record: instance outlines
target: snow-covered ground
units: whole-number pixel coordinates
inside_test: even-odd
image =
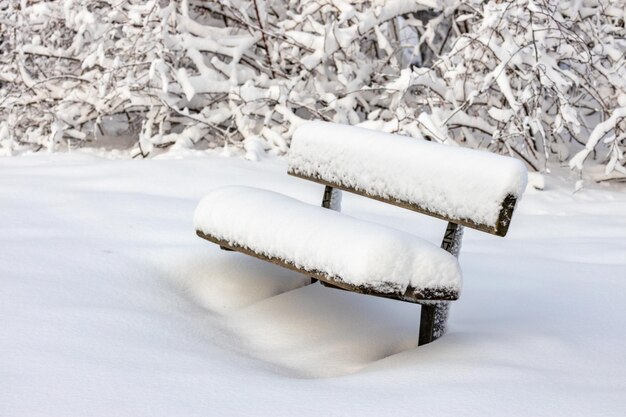
[[[460,260],[465,275],[461,299],[453,304],[449,333],[432,344],[416,348],[420,306],[328,289],[318,285],[305,286],[306,277],[236,253],[225,252],[195,236],[192,223],[194,207],[204,194],[218,185],[239,184],[271,189],[316,204],[321,201],[322,187],[285,175],[286,165],[282,160],[245,161],[241,159],[204,156],[185,159],[113,160],[85,154],[39,155],[0,160],[0,416],[219,416],[242,415],[291,416],[405,415],[462,416],[626,416],[626,192],[590,186],[573,195],[570,184],[549,177],[544,191],[527,191],[505,239],[467,230]],[[352,215],[416,233],[437,244],[445,225],[440,221],[344,193],[343,210]]]

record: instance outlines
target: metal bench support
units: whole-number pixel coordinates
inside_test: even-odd
[[[342,194],[341,190],[334,188],[330,186],[326,185],[324,189],[323,197],[322,202],[322,207],[340,212],[341,210],[341,204]],[[319,280],[311,276],[311,284],[315,283]]]
[[[450,302],[443,301],[441,302],[427,302],[423,303],[421,309],[420,328],[418,345],[423,345],[431,342],[442,336],[446,332],[447,322],[450,306]],[[441,245],[441,248],[447,251],[458,258],[461,249],[463,233],[463,226],[450,222],[447,225]]]
[[[322,207],[326,208],[340,212],[341,210],[341,206],[342,194],[341,190],[334,188],[330,186],[325,186],[322,203]]]

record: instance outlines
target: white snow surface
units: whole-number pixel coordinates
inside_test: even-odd
[[[482,151],[445,145],[352,126],[316,121],[303,124],[294,133],[289,154],[289,169],[294,172],[355,188],[373,195],[414,203],[430,211],[452,219],[469,219],[477,223],[492,226],[496,225],[503,200],[509,193],[520,199],[526,185],[526,168],[519,160]]]
[[[407,288],[461,291],[461,273],[457,259],[446,251],[414,235],[355,218],[345,214],[308,204],[272,191],[240,186],[229,186],[212,190],[199,204],[195,212],[194,221],[196,229],[230,243],[234,243],[273,258],[279,258],[307,271],[320,271],[331,277],[349,284],[371,288],[387,293],[404,293]]]
[[[307,277],[242,254],[226,252],[195,235],[192,219],[199,198],[219,186],[241,185],[271,189],[311,204],[318,204],[324,187],[286,175],[286,162],[267,158],[259,162],[209,156],[179,160],[111,160],[79,153],[0,158],[0,413],[6,417],[314,416],[432,416],[623,417],[626,413],[626,335],[621,329],[626,328],[626,193],[590,184],[573,194],[571,184],[546,175],[544,191],[528,189],[505,239],[466,229],[460,261],[464,274],[463,296],[452,304],[448,334],[427,346],[417,347],[420,306],[311,285]],[[420,235],[436,245],[444,232],[445,222],[344,192],[342,207],[349,215]]]

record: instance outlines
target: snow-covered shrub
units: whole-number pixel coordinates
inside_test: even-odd
[[[143,113],[161,102],[153,98],[147,74],[156,51],[162,48],[151,32],[159,25],[157,17],[158,8],[155,4],[112,6],[113,2],[67,0],[62,2],[22,1],[1,2],[2,16],[0,23],[2,27],[0,65],[0,89],[2,98],[0,102],[0,145],[11,150],[20,149],[26,145],[53,150],[62,142],[80,142],[92,140],[102,131],[103,116],[124,115],[129,119]]]
[[[452,31],[458,35],[451,46],[431,68],[405,69],[399,78],[391,79],[387,87],[402,97],[391,103],[399,121],[410,124],[416,123],[423,133],[439,141],[453,141],[475,147],[484,147],[519,157],[536,170],[544,170],[549,159],[570,160],[570,166],[582,169],[582,163],[591,152],[601,150],[607,174],[614,170],[624,173],[624,151],[626,147],[626,45],[624,21],[626,17],[626,1],[579,0],[573,1],[474,1],[458,2],[443,13],[452,16]],[[407,94],[416,96],[410,104],[412,108],[419,107],[418,112],[407,110]],[[572,156],[570,152],[577,149],[578,153]],[[605,146],[598,146],[601,139]],[[585,145],[583,150],[576,144]]]
[[[582,168],[583,161],[592,153],[606,163],[606,171],[624,171],[626,86],[624,14],[626,0],[519,1],[347,0],[146,0],[97,0],[17,1],[0,0],[0,145],[7,153],[40,146],[50,149],[103,139],[109,121],[123,122],[129,136],[134,137],[134,156],[147,156],[166,148],[226,146],[245,149],[252,159],[262,149],[278,153],[286,151],[292,132],[302,121],[311,118],[368,126],[434,140],[484,148],[522,158],[530,167],[544,171],[549,160],[570,161],[572,167]]]
[[[399,49],[401,32],[405,30],[409,37],[408,50],[415,43],[416,32],[395,17],[429,10],[428,2],[384,1],[354,4],[332,1],[271,1],[259,0],[207,1],[187,0],[179,1],[23,1],[0,1],[2,33],[0,63],[0,88],[3,98],[0,104],[1,146],[12,151],[25,146],[53,149],[61,143],[97,140],[102,134],[103,122],[108,116],[121,115],[127,118],[129,127],[140,124],[134,153],[144,156],[164,147],[243,145],[249,149],[264,148],[284,152],[292,132],[302,119],[317,118],[355,124],[363,120],[369,111],[369,105],[364,99],[377,93],[354,95],[383,73],[391,75],[411,60],[411,54]]]

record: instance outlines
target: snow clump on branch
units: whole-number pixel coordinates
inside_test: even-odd
[[[527,1],[385,0],[358,1],[330,0],[94,1],[90,0],[18,1],[0,0],[0,153],[12,154],[34,149],[56,150],[76,146],[106,146],[114,124],[131,138],[132,156],[148,157],[169,149],[226,147],[241,150],[254,159],[259,152],[285,153],[294,130],[305,120],[316,119],[363,126],[439,142],[485,149],[515,156],[537,171],[546,171],[550,162],[566,163],[580,171],[591,157],[605,165],[605,175],[625,174],[626,126],[626,0]]]

